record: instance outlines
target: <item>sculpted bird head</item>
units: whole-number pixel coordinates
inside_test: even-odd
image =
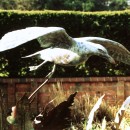
[[[110,63],[115,64],[116,64],[116,63],[112,56],[110,56],[107,50],[106,51],[106,47],[105,49],[102,45],[95,44],[97,45],[97,55],[109,61]]]

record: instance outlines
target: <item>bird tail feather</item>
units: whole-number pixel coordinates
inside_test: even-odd
[[[36,56],[40,55],[39,54],[39,52],[35,52],[37,53],[33,53],[33,54],[22,57],[20,58],[26,58]]]

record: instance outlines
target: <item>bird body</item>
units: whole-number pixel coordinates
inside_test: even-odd
[[[34,54],[23,57],[24,58],[35,56],[36,56],[36,55],[40,57],[38,58],[45,60],[45,61],[54,62],[55,64],[64,65],[72,66],[78,64],[79,64],[80,56],[76,53],[75,53],[72,51],[66,49],[58,48],[48,48],[43,50],[42,50],[35,53]]]

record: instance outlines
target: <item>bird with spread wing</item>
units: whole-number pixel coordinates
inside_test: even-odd
[[[39,65],[29,67],[31,71],[36,70],[40,67],[47,62],[53,62],[54,64],[52,70],[46,77],[47,78],[44,83],[43,83],[30,95],[29,99],[46,83],[53,74],[55,72],[56,66],[57,64],[67,66],[75,66],[80,64],[88,60],[91,56],[95,55],[104,58],[110,62],[111,63],[115,64],[115,60],[130,65],[130,52],[121,44],[115,41],[103,38],[97,37],[89,37],[73,38],[68,35],[64,28],[58,27],[28,27],[28,28],[17,30],[10,32],[9,32],[2,37],[0,41],[0,52],[3,52],[7,50],[13,49],[32,40],[37,39],[40,45],[43,49],[43,50],[34,53],[24,57],[22,58],[26,58],[35,56],[43,60]]]
[[[37,52],[24,57],[23,58],[31,57],[36,56],[41,59],[43,60],[43,62],[36,66],[31,66],[29,67],[31,71],[37,69],[47,62],[53,62],[54,64],[52,71],[48,74],[48,78],[50,75],[51,77],[54,72],[57,64],[67,66],[75,66],[82,63],[83,62],[87,61],[89,57],[93,56],[91,55],[96,55],[106,59],[111,63],[115,64],[115,60],[118,61],[122,62],[126,64],[130,64],[130,52],[121,44],[115,41],[103,38],[97,37],[89,37],[73,38],[68,35],[64,28],[58,27],[29,27],[27,28],[13,31],[6,34],[1,38],[0,43],[0,52],[6,51],[7,50],[12,49],[23,44],[27,43],[32,40],[37,39],[40,45],[43,49],[43,50]]]

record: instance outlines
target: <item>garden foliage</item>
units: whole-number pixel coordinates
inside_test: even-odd
[[[47,11],[49,10],[41,11],[9,11],[1,10],[0,13],[0,38],[6,33],[13,30],[20,29],[33,26],[40,26],[44,27],[53,26],[57,26],[65,28],[68,34],[73,37],[94,36],[107,38],[121,43],[130,50],[130,10],[124,11],[90,12],[68,11]],[[51,68],[52,63],[48,63],[43,67],[36,72],[29,72],[28,67],[29,65],[33,65],[41,62],[40,60],[34,59],[21,59],[21,57],[29,54],[41,49],[37,43],[37,39],[32,41],[28,42],[28,45],[23,45],[14,49],[14,51],[11,50],[0,54],[1,55],[0,64],[0,76],[18,77],[19,76],[32,76],[36,75],[38,77],[45,76]],[[70,76],[74,77],[87,76],[98,76],[129,75],[130,73],[129,71],[130,67],[119,62],[116,66],[109,63],[105,60],[101,58],[92,56],[86,63],[79,66],[73,67],[63,67],[59,66],[56,70],[55,77],[66,77]]]

